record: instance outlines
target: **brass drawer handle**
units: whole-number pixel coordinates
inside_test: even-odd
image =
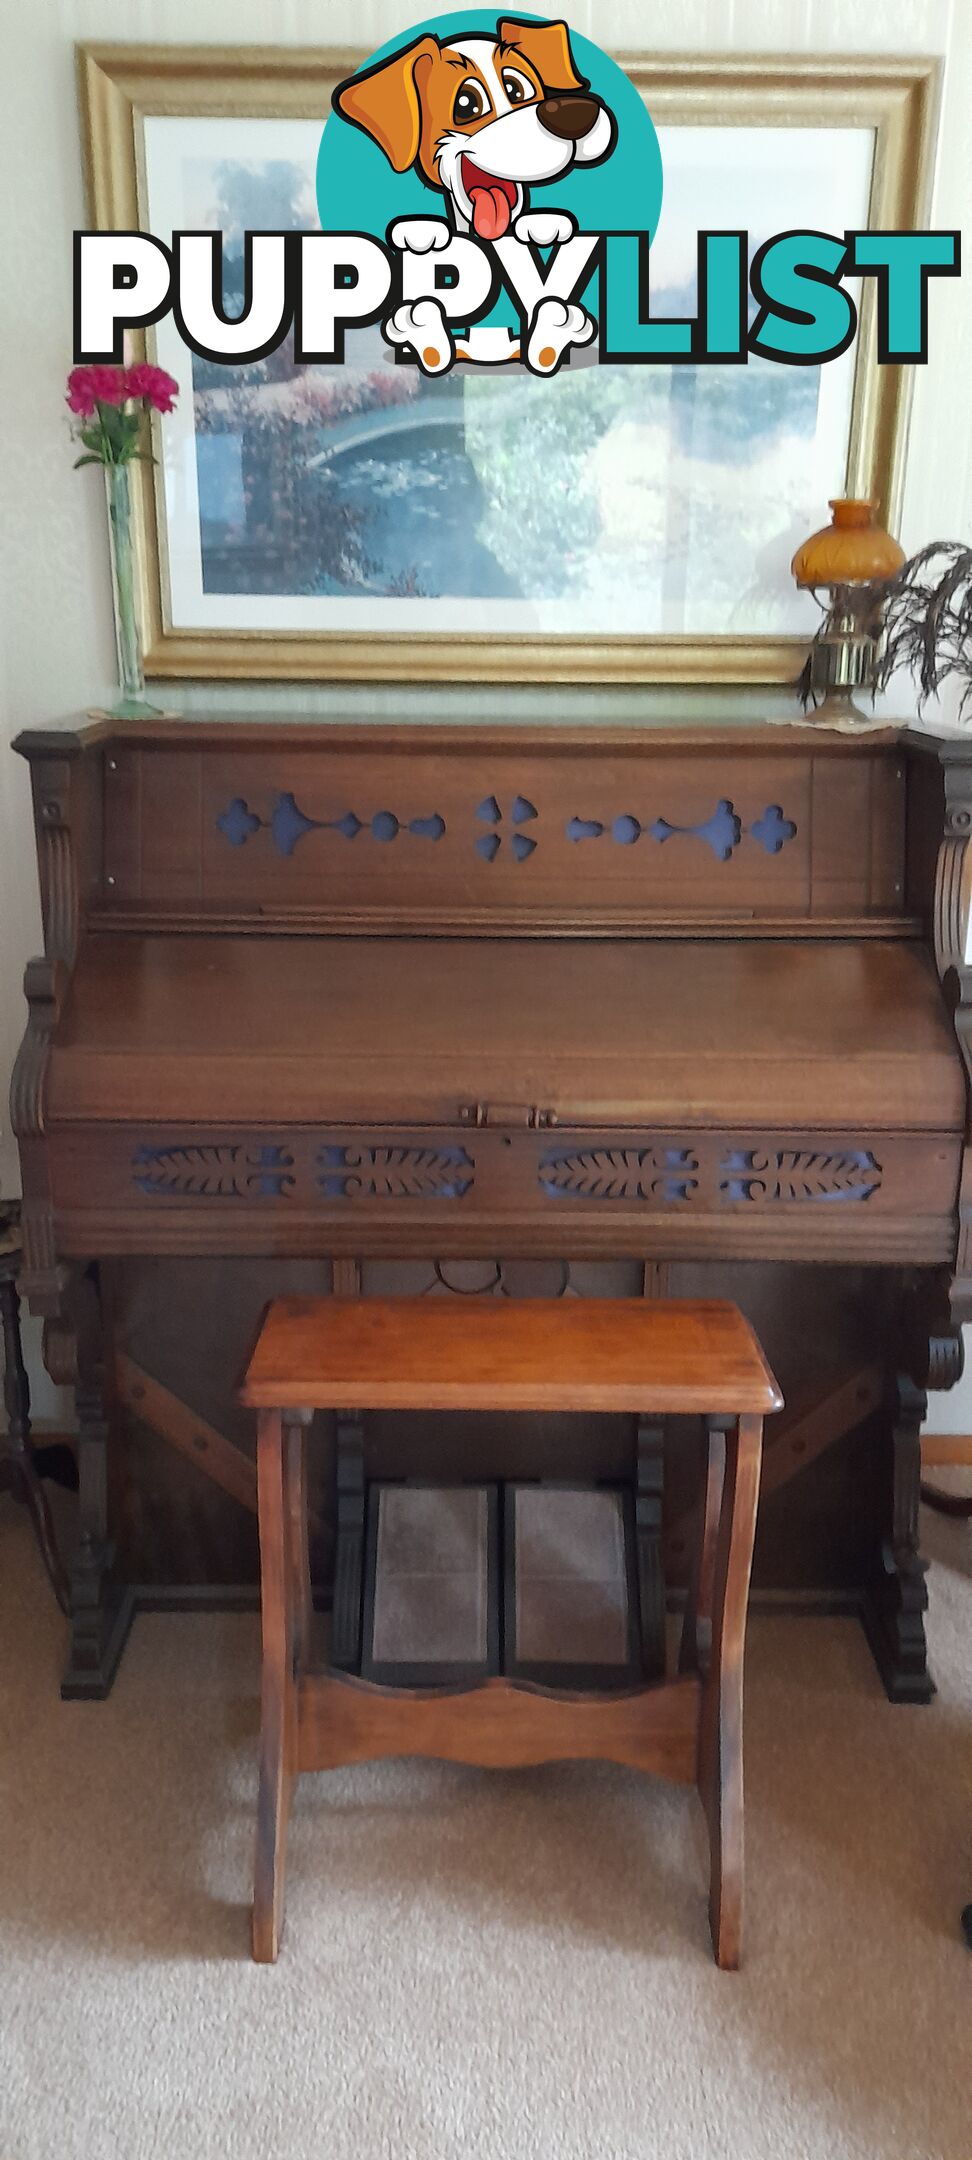
[[[459,1105],[458,1120],[461,1125],[481,1127],[515,1127],[525,1129],[549,1129],[558,1123],[557,1113],[554,1109],[520,1104],[498,1103],[494,1104],[468,1103]]]

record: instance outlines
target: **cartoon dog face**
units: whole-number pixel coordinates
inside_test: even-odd
[[[427,184],[446,193],[458,231],[472,229],[482,241],[501,239],[525,205],[527,186],[558,178],[576,163],[596,164],[611,154],[617,134],[614,117],[575,68],[566,24],[499,20],[496,38],[460,35],[453,44],[428,35],[387,60],[337,86],[332,101],[335,109],[376,141],[397,173],[414,166]]]

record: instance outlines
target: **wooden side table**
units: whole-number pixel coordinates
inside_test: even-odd
[[[57,1543],[47,1497],[41,1479],[44,1451],[34,1451],[30,1436],[30,1396],[20,1329],[20,1303],[17,1281],[21,1253],[17,1208],[9,1204],[0,1208],[0,1327],[2,1331],[4,1367],[3,1393],[6,1416],[6,1432],[0,1432],[0,1494],[9,1493],[28,1509],[43,1563],[61,1611],[67,1616],[70,1608],[69,1586]],[[73,1468],[65,1477],[60,1461],[50,1466],[60,1482],[77,1483]],[[67,1450],[53,1449],[47,1452],[60,1458]]]
[[[279,1300],[268,1309],[241,1391],[241,1400],[258,1411],[258,1485],[263,1627],[262,1729],[252,1953],[260,1963],[276,1960],[282,1926],[287,1825],[293,1779],[297,1773],[387,1756],[422,1755],[484,1766],[516,1766],[570,1758],[605,1758],[699,1787],[710,1841],[710,1924],[716,1961],[727,1969],[739,1963],[743,1904],[743,1649],[765,1415],[781,1407],[781,1394],[748,1325],[733,1305],[715,1302],[366,1300],[332,1298]],[[583,1694],[495,1677],[471,1688],[390,1688],[311,1664],[305,1461],[306,1430],[315,1409],[603,1411],[701,1415],[708,1421],[709,1451],[694,1588],[686,1611],[678,1676],[636,1688]]]

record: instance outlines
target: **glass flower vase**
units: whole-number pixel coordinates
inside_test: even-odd
[[[156,716],[160,710],[146,698],[142,658],[141,627],[139,618],[131,471],[128,461],[106,465],[105,469],[119,688],[120,696],[110,710],[110,718],[134,719]]]

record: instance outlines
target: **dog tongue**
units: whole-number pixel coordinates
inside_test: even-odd
[[[510,205],[507,193],[499,186],[476,185],[469,190],[473,211],[473,228],[478,237],[486,241],[494,241],[504,235],[510,223]]]

